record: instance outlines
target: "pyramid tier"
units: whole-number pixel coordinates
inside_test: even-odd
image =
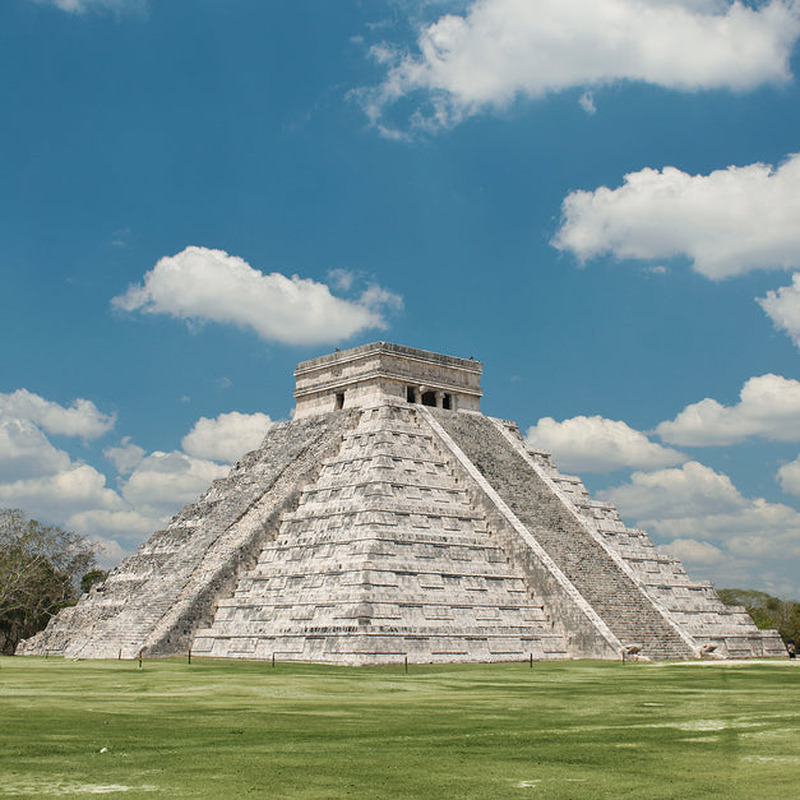
[[[220,603],[212,627],[196,634],[192,652],[217,656],[258,658],[273,657],[370,664],[407,658],[416,661],[492,660],[565,657],[564,639],[526,587],[522,575],[510,568],[502,551],[487,533],[485,518],[471,506],[469,492],[453,475],[431,432],[420,429],[414,409],[389,405],[364,413],[359,426],[344,435],[341,450],[324,464],[315,483],[305,488],[295,511],[284,516],[277,539],[264,548],[255,568],[242,577],[232,597]]]

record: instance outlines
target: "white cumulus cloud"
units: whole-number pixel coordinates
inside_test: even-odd
[[[319,344],[344,340],[365,329],[387,327],[380,307],[398,303],[400,298],[388,292],[376,302],[374,291],[363,300],[353,301],[333,296],[327,285],[296,276],[288,277],[279,273],[262,274],[240,258],[221,251],[191,246],[174,256],[161,258],[152,270],[146,274],[141,285],[130,286],[126,292],[112,300],[112,305],[120,310],[169,315],[187,321],[210,321],[233,324],[254,331],[262,338],[290,344]]]
[[[0,394],[0,506],[20,507],[33,517],[71,527],[72,515],[86,511],[119,511],[125,504],[115,491],[107,487],[104,475],[89,465],[73,461],[68,454],[51,443],[45,432],[86,439],[95,439],[107,432],[114,424],[114,416],[102,414],[90,400],[78,399],[68,408],[23,389],[9,394]]]
[[[389,106],[410,95],[419,95],[428,102],[411,120],[418,126],[434,129],[450,126],[485,109],[504,107],[518,97],[534,98],[567,89],[600,86],[622,81],[640,81],[683,91],[718,88],[748,90],[763,84],[784,81],[790,76],[789,61],[794,43],[800,35],[800,15],[792,0],[773,0],[754,9],[739,2],[668,0],[474,0],[463,15],[449,13],[423,28],[418,35],[416,52],[410,53],[388,44],[373,47],[372,56],[388,70],[381,87],[363,95],[367,113],[379,125]]]
[[[727,476],[697,462],[689,462],[681,467],[655,471],[650,473],[635,472],[627,484],[598,493],[598,498],[615,503],[624,519],[647,530],[662,542],[660,548],[681,558],[691,572],[711,578],[717,586],[753,586],[784,595],[795,595],[800,589],[800,579],[795,571],[800,552],[800,513],[787,505],[743,496]]]
[[[691,539],[675,539],[667,545],[661,546],[661,550],[670,554],[684,562],[700,565],[706,565],[719,564],[725,560],[725,555],[721,549],[709,543]]]
[[[111,11],[117,13],[132,11],[138,12],[144,10],[147,5],[147,0],[33,0],[36,4],[52,5],[65,12],[79,14],[89,11]]]
[[[728,477],[696,461],[690,461],[680,467],[647,472],[639,471],[633,473],[629,483],[600,493],[601,498],[616,503],[624,514],[638,519],[659,520],[702,516],[740,511],[746,507],[747,503]]]
[[[13,418],[30,421],[51,434],[79,437],[85,440],[93,440],[105,434],[115,425],[115,415],[102,414],[91,401],[80,398],[74,401],[70,407],[65,407],[41,397],[25,389],[19,389],[12,393],[0,395],[0,417],[8,419]]]
[[[796,346],[800,347],[800,273],[795,273],[792,278],[792,282],[789,286],[781,287],[775,291],[769,290],[764,298],[756,298],[763,309],[771,319],[776,329],[784,331],[789,335]]]
[[[579,99],[579,105],[587,114],[591,115],[595,114],[597,110],[594,98],[593,93],[589,91],[585,91]]]
[[[107,538],[97,535],[89,537],[93,543],[98,546],[96,553],[96,561],[99,568],[105,570],[109,570],[116,566],[122,559],[131,554],[130,550],[125,549],[117,540]]]
[[[182,448],[188,455],[198,458],[232,463],[251,450],[256,449],[261,443],[273,422],[268,415],[261,413],[246,414],[237,412],[222,413],[214,419],[202,417],[197,421],[190,432],[182,439]]]
[[[800,457],[791,462],[782,466],[779,470],[777,476],[779,482],[785,492],[796,496],[800,496]]]
[[[57,473],[70,467],[70,458],[66,453],[54,447],[41,430],[28,420],[0,418],[0,481],[12,481]]]
[[[593,191],[574,191],[563,200],[561,225],[552,242],[556,248],[573,253],[582,261],[608,253],[620,258],[651,260],[682,256],[689,258],[695,270],[713,280],[720,280],[758,269],[800,269],[800,155],[794,154],[776,169],[760,163],[714,171],[707,175],[690,175],[674,167],[666,167],[661,170],[647,168],[625,176],[623,185],[613,189],[603,186]]]
[[[124,436],[117,445],[105,448],[102,455],[114,465],[120,476],[117,489],[108,486],[106,476],[89,464],[77,461],[51,443],[44,430],[88,438],[99,434],[113,424],[113,418],[102,415],[90,401],[77,401],[69,409],[22,390],[0,397],[0,507],[20,508],[33,518],[63,526],[102,544],[106,548],[100,562],[108,567],[133,550],[146,536],[161,527],[181,506],[198,498],[212,481],[227,474],[229,467],[214,460],[232,461],[259,444],[272,422],[266,414],[221,414],[215,419],[201,418],[183,441],[188,452],[155,452],[149,453]]]
[[[148,517],[165,518],[177,512],[181,506],[194,500],[207,489],[212,481],[229,473],[229,466],[206,460],[193,458],[176,450],[170,453],[155,451],[142,460],[122,487],[122,496],[136,511]]]
[[[69,519],[74,514],[87,509],[119,510],[123,508],[123,503],[117,493],[106,487],[106,477],[90,466],[76,463],[54,474],[21,479],[0,484],[0,505],[22,508],[33,516],[40,516],[50,520],[62,522]]]
[[[146,450],[132,443],[131,437],[123,437],[119,446],[114,446],[106,448],[103,452],[104,457],[113,463],[118,473],[122,475],[130,473],[141,461],[145,455]]]
[[[683,409],[674,420],[663,422],[657,426],[656,431],[664,441],[681,446],[702,446],[735,444],[755,436],[774,441],[800,441],[800,381],[772,374],[750,378],[741,389],[739,403],[733,406],[725,406],[711,398],[706,398]]]
[[[142,538],[152,533],[156,530],[163,519],[158,517],[149,517],[131,509],[114,510],[100,509],[92,509],[75,513],[68,519],[68,527],[78,530],[83,534],[96,536],[100,534],[112,532],[119,538],[129,540],[134,544],[138,544]]]
[[[528,430],[526,438],[529,445],[551,451],[559,468],[581,472],[605,472],[627,467],[638,469],[652,469],[679,464],[687,459],[681,453],[653,442],[644,434],[630,427],[624,422],[607,419],[600,416],[579,416],[559,422],[550,417],[543,418]]]

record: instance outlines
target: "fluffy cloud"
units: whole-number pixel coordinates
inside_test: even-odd
[[[342,268],[338,268],[327,271],[327,279],[334,289],[341,291],[350,291],[352,288],[358,276],[353,271]]]
[[[54,402],[46,400],[39,396],[24,389],[20,389],[10,394],[0,394],[0,417],[27,420],[52,434],[80,437],[85,440],[96,439],[109,431],[115,423],[115,415],[103,415],[91,401],[79,398],[70,407],[66,408]]]
[[[697,462],[689,462],[681,467],[656,471],[651,473],[635,472],[627,484],[598,493],[599,498],[615,503],[625,517],[634,519],[645,528],[669,539],[701,536],[706,540],[716,541],[739,555],[763,555],[770,552],[777,556],[781,555],[779,548],[791,540],[791,549],[783,555],[800,555],[800,513],[785,504],[767,502],[762,498],[749,499],[743,496],[727,476]]]
[[[168,453],[156,451],[141,461],[122,488],[122,497],[138,512],[148,517],[165,518],[177,512],[181,506],[196,499],[212,481],[227,474],[230,468],[207,460],[196,459],[177,451]]]
[[[53,446],[43,431],[70,436],[80,436],[87,440],[102,435],[114,424],[114,418],[100,413],[89,400],[77,400],[71,407],[66,408],[23,389],[10,394],[0,395],[0,506],[19,507],[35,518],[61,524],[84,535],[93,533],[82,523],[81,516],[88,514],[123,514],[124,503],[117,493],[106,486],[106,477],[90,466],[72,461],[68,453]]]
[[[79,531],[83,534],[95,537],[103,533],[113,532],[117,538],[121,538],[137,545],[144,537],[157,529],[162,519],[158,517],[149,517],[130,509],[117,510],[97,509],[92,510],[76,512],[68,520],[68,527]]]
[[[68,455],[54,447],[40,429],[27,420],[13,419],[0,419],[0,481],[14,481],[44,475],[50,475],[69,468],[70,460]]]
[[[536,97],[574,87],[599,86],[625,80],[640,81],[680,90],[723,88],[742,90],[788,79],[791,50],[800,33],[800,16],[792,0],[776,0],[752,9],[739,2],[697,0],[474,0],[463,16],[448,13],[421,30],[417,39],[418,53],[410,54],[386,45],[373,48],[372,57],[389,68],[382,86],[365,96],[367,113],[378,124],[388,107],[404,97],[421,92],[430,100],[429,109],[415,113],[414,124],[432,129],[450,126],[486,108],[506,106],[518,96]]]
[[[91,466],[73,461],[66,452],[55,447],[44,432],[80,437],[86,440],[97,438],[108,431],[114,424],[114,417],[102,414],[91,401],[79,399],[67,408],[22,389],[12,393],[0,395],[0,506],[20,507],[33,516],[71,527],[73,515],[87,510],[108,512],[123,510],[124,503],[117,493],[106,486],[106,477]],[[81,533],[87,533],[82,528],[76,528]]]
[[[131,442],[131,437],[123,437],[119,446],[106,448],[103,452],[104,457],[113,463],[118,473],[122,475],[130,473],[141,461],[145,454],[145,450]]]
[[[123,506],[121,499],[114,491],[106,487],[106,477],[87,464],[72,464],[66,469],[54,474],[22,479],[0,484],[0,505],[23,508],[34,516],[40,516],[49,520],[66,521],[74,514],[87,509],[121,510]]]
[[[145,275],[143,284],[129,287],[124,294],[113,299],[112,305],[120,310],[167,314],[180,319],[229,323],[255,331],[261,338],[292,344],[314,344],[335,342],[348,338],[365,329],[387,327],[380,307],[399,303],[399,297],[390,293],[376,299],[375,288],[357,302],[333,296],[327,285],[294,276],[289,278],[279,273],[264,274],[254,269],[243,260],[222,251],[198,247],[189,247],[177,255],[160,259],[154,268]]]
[[[723,551],[707,542],[702,542],[692,539],[675,539],[667,545],[661,546],[661,550],[670,554],[684,562],[702,565],[718,564],[726,560]]]
[[[594,98],[593,93],[589,91],[585,91],[579,99],[579,105],[587,114],[591,115],[595,114],[597,110]]]
[[[637,519],[660,520],[701,516],[739,511],[745,508],[746,502],[727,476],[718,473],[694,460],[678,468],[665,469],[652,472],[635,471],[628,484],[600,493],[601,498],[616,503],[624,513]]]
[[[113,568],[124,558],[130,554],[130,551],[121,546],[116,540],[110,539],[95,535],[91,537],[91,541],[99,547],[96,551],[96,561],[99,568],[107,571]]]
[[[106,486],[106,476],[90,465],[72,460],[68,453],[53,446],[44,430],[92,437],[108,429],[114,418],[103,416],[91,402],[79,400],[68,409],[23,390],[0,397],[0,507],[23,508],[31,517],[65,526],[102,544],[106,550],[99,561],[106,567],[114,564],[186,503],[195,500],[213,480],[227,474],[229,467],[206,459],[232,460],[259,444],[272,421],[265,414],[222,414],[214,420],[201,418],[183,441],[190,454],[155,452],[149,455],[125,436],[117,446],[107,447],[102,453],[126,479],[119,478],[119,491]]]
[[[542,418],[527,433],[527,444],[551,451],[560,468],[582,472],[605,472],[627,467],[639,469],[652,469],[679,464],[687,459],[680,453],[652,442],[642,433],[632,428],[623,422],[606,419],[600,416],[579,416],[559,422],[549,417]]]
[[[798,496],[800,496],[800,457],[794,461],[786,464],[779,469],[777,476],[779,482],[786,493]]]
[[[594,191],[574,191],[563,201],[561,226],[551,244],[560,250],[573,252],[581,261],[609,252],[617,257],[651,260],[683,255],[691,259],[694,269],[709,278],[718,280],[760,269],[800,267],[800,155],[792,155],[777,169],[758,163],[742,167],[733,166],[704,175],[690,175],[670,166],[660,171],[648,168],[625,176],[623,185],[615,189],[602,186]]]
[[[229,467],[190,457],[182,453],[155,452],[140,460],[119,493],[106,486],[106,477],[91,466],[71,461],[68,455],[52,446],[41,431],[28,422],[13,421],[0,426],[0,506],[24,508],[32,517],[60,524],[101,543],[115,542],[103,557],[103,563],[109,565],[125,555],[149,534],[159,527],[184,504],[193,500],[205,490],[211,481],[227,473]],[[117,450],[130,454],[144,451],[130,443]]]
[[[246,453],[258,447],[273,423],[269,416],[263,413],[245,414],[237,412],[219,414],[215,419],[202,417],[197,421],[191,431],[182,439],[182,448],[188,454],[196,458],[233,463]]]
[[[710,397],[688,406],[673,420],[660,423],[655,430],[665,442],[682,446],[725,445],[739,443],[752,436],[757,436],[775,441],[800,441],[800,382],[772,374],[748,379],[740,393],[740,402],[734,406],[724,406]]]
[[[38,4],[53,5],[66,12],[80,14],[89,11],[110,11],[118,13],[129,11],[143,11],[146,7],[146,0],[32,0]]]
[[[800,347],[800,273],[794,273],[791,285],[780,288],[776,291],[768,291],[765,297],[756,299],[773,322],[776,329],[784,331],[789,335],[796,346]]]
[[[794,568],[800,553],[800,513],[787,505],[744,497],[726,476],[696,462],[689,462],[681,467],[648,473],[638,472],[633,474],[629,483],[597,494],[600,498],[615,503],[624,517],[650,532],[665,543],[660,548],[680,557],[690,570],[710,577],[719,586],[751,586],[756,582],[768,590],[787,595],[795,595],[800,589],[800,582]]]

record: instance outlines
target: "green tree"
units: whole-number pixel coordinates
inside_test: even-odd
[[[19,641],[32,635],[45,627],[51,616],[64,607],[77,601],[79,580],[94,566],[95,552],[94,546],[79,535],[53,525],[45,525],[28,518],[22,511],[14,509],[0,509],[0,654],[12,655]]]
[[[780,599],[765,592],[754,590],[730,589],[720,589],[717,594],[726,605],[743,605],[759,629],[777,629],[784,642],[793,641],[800,645],[800,603]]]
[[[83,575],[80,582],[80,587],[81,593],[88,593],[93,586],[104,582],[108,575],[108,572],[100,569],[94,569]]]

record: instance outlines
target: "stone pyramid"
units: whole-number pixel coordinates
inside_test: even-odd
[[[298,364],[295,418],[272,427],[260,448],[248,454],[195,503],[184,508],[75,606],[61,611],[43,632],[20,645],[18,653],[59,653],[69,657],[106,658],[187,654],[226,658],[296,660],[349,664],[492,661],[580,657],[618,659],[628,652],[653,659],[786,655],[777,633],[757,631],[744,609],[723,606],[709,583],[691,580],[678,560],[658,552],[645,532],[626,528],[612,504],[593,502],[579,479],[559,473],[545,452],[527,448],[515,424],[481,415],[481,363],[379,342]]]

